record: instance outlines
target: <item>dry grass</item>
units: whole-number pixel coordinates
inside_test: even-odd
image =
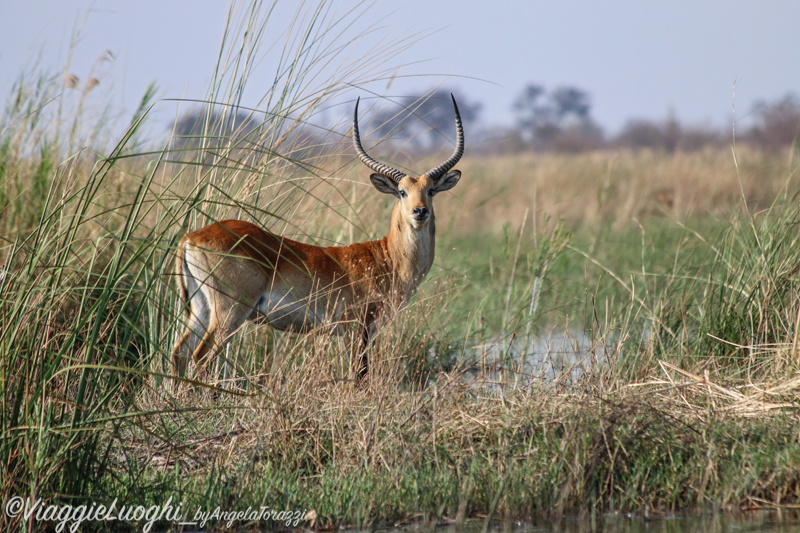
[[[459,192],[463,212],[470,214],[460,218],[455,231],[475,231],[487,226],[498,227],[507,222],[516,225],[526,211],[545,213],[555,219],[562,218],[572,227],[613,224],[618,229],[625,228],[650,215],[661,215],[684,221],[693,217],[724,216],[744,196],[750,209],[757,211],[771,205],[792,177],[790,152],[778,156],[740,147],[738,170],[731,151],[722,149],[670,154],[647,151],[608,151],[578,154],[524,154],[470,159],[468,154],[460,165],[465,178],[464,187]]]
[[[394,371],[373,375],[369,387],[359,388],[348,382],[329,379],[332,353],[324,350],[270,375],[254,397],[221,396],[213,398],[199,390],[181,399],[179,416],[169,413],[143,420],[139,428],[115,443],[121,457],[135,458],[143,472],[181,472],[184,478],[207,481],[224,472],[224,479],[208,485],[213,497],[243,508],[265,496],[270,505],[312,510],[322,527],[345,525],[364,527],[391,522],[459,523],[470,517],[533,518],[591,509],[676,510],[709,503],[732,509],[758,501],[791,502],[797,497],[798,470],[785,462],[799,456],[800,448],[791,415],[800,384],[745,384],[698,376],[662,361],[661,374],[641,383],[626,383],[603,371],[575,380],[563,375],[554,381],[507,381],[497,374],[479,375],[464,368],[439,373],[422,388],[398,387]],[[162,406],[157,392],[143,394],[143,405]],[[192,501],[193,482],[184,483],[184,498]],[[778,457],[773,443],[781,442]]]

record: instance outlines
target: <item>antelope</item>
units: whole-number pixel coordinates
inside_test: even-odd
[[[341,246],[323,247],[301,243],[273,233],[247,221],[229,220],[214,223],[184,236],[177,247],[176,274],[188,325],[172,351],[172,361],[179,375],[184,375],[190,354],[200,372],[212,361],[237,329],[250,318],[263,317],[273,330],[307,332],[326,325],[334,334],[343,334],[345,324],[356,323],[363,343],[356,375],[360,382],[368,373],[367,354],[371,340],[378,328],[406,304],[432,267],[435,249],[435,218],[432,199],[436,194],[453,188],[460,180],[461,172],[452,169],[464,152],[464,132],[455,98],[451,95],[454,109],[457,143],[450,159],[417,177],[409,176],[370,157],[362,146],[358,126],[358,99],[355,105],[352,136],[355,149],[361,161],[372,171],[370,179],[377,191],[397,197],[388,235],[378,240]]]

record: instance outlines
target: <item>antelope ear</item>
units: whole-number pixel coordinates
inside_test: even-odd
[[[370,179],[376,189],[381,192],[386,194],[390,194],[399,198],[400,196],[397,183],[395,181],[380,174],[375,173],[370,176]]]
[[[433,185],[432,190],[436,193],[442,192],[450,189],[454,187],[458,182],[461,176],[461,172],[457,170],[454,170],[449,172],[441,178]]]

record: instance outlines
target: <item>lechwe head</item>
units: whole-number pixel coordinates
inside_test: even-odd
[[[358,107],[360,99],[356,103],[353,126],[353,140],[355,148],[362,162],[375,173],[369,177],[374,186],[381,192],[395,196],[398,200],[393,217],[417,230],[424,228],[434,218],[432,198],[436,193],[451,189],[458,183],[461,173],[457,170],[450,170],[463,155],[464,147],[463,128],[455,99],[451,95],[455,114],[457,138],[456,148],[448,160],[418,177],[411,177],[373,159],[366,153],[361,144],[358,126]]]
[[[177,373],[184,375],[190,353],[201,370],[246,320],[261,314],[275,330],[300,331],[320,330],[341,334],[348,323],[357,324],[363,340],[358,376],[363,377],[367,372],[366,352],[377,327],[407,302],[432,266],[435,246],[435,218],[432,198],[435,194],[452,188],[458,183],[460,172],[452,169],[464,152],[464,133],[456,102],[453,98],[457,138],[455,150],[449,159],[418,177],[412,177],[372,159],[362,147],[358,126],[358,101],[354,112],[353,143],[360,158],[374,173],[369,177],[378,191],[395,196],[398,200],[392,214],[389,234],[382,239],[338,247],[321,247],[302,243],[274,234],[246,221],[230,220],[215,223],[188,234],[178,244],[176,271],[181,295],[189,325],[171,352]]]

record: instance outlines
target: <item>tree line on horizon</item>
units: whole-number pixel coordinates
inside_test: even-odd
[[[470,148],[473,153],[496,154],[530,151],[578,152],[613,148],[650,149],[663,152],[690,151],[728,145],[733,141],[733,132],[682,124],[672,112],[662,120],[639,118],[629,120],[617,135],[608,135],[592,116],[592,104],[589,92],[576,87],[562,86],[547,90],[542,84],[527,84],[514,100],[512,106],[516,119],[513,127],[482,127],[479,121],[483,106],[462,96],[458,103],[462,120],[470,138]],[[453,124],[451,89],[440,87],[421,97],[410,96],[393,99],[390,104],[377,106],[363,113],[362,123],[370,135],[391,147],[417,153],[427,153],[444,149],[451,140]],[[789,93],[773,101],[758,101],[752,107],[752,126],[736,132],[736,142],[751,144],[763,149],[776,150],[792,145],[800,147],[800,97]],[[206,145],[216,139],[244,138],[256,134],[265,119],[254,114],[225,108],[214,109],[200,108],[191,111],[178,118],[171,126],[180,147],[196,145],[201,138]],[[293,134],[299,138],[314,138],[310,127],[298,127]]]
[[[611,148],[650,149],[663,152],[690,151],[730,145],[733,140],[733,132],[708,127],[687,125],[680,122],[672,111],[665,119],[657,120],[642,118],[629,119],[617,135],[607,135],[591,114],[591,99],[589,93],[579,88],[567,86],[547,90],[541,85],[529,83],[515,99],[512,106],[517,118],[513,127],[493,132],[492,136],[486,137],[484,151],[498,153],[532,150],[566,152],[578,152]],[[789,93],[773,101],[757,101],[752,107],[752,126],[736,132],[736,142],[748,143],[763,149],[776,150],[792,145],[800,147],[800,99],[795,94]]]

